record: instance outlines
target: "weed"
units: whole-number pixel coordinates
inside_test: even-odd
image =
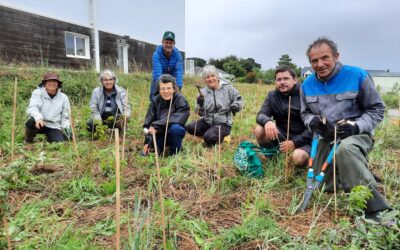
[[[362,213],[367,206],[367,201],[373,196],[371,191],[368,187],[360,185],[353,187],[350,193],[348,198],[349,202],[349,210],[350,214],[354,215],[358,215]]]
[[[80,201],[78,202],[87,201],[92,201],[101,198],[101,190],[92,178],[88,176],[85,176],[81,178],[77,178],[64,182],[62,189],[61,196],[72,201]]]

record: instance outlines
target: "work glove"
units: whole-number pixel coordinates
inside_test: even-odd
[[[64,134],[65,137],[69,140],[73,139],[72,138],[72,129],[69,127],[68,127],[63,130]]]
[[[337,137],[341,139],[343,139],[353,135],[356,135],[360,133],[359,127],[357,124],[357,123],[351,121],[347,121],[344,123],[340,124],[337,128]]]
[[[230,110],[232,113],[234,115],[241,110],[239,108],[237,105],[232,105],[231,107],[230,105]]]
[[[204,96],[203,95],[199,95],[197,98],[197,104],[200,106],[198,107],[203,107],[204,105]]]
[[[326,139],[333,139],[334,135],[334,126],[328,122],[325,122],[325,125],[319,116],[314,116],[310,122],[309,125],[309,129],[314,132],[315,132],[320,135]]]

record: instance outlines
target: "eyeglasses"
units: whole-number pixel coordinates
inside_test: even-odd
[[[161,86],[160,91],[164,91],[173,90],[173,87],[162,87]]]

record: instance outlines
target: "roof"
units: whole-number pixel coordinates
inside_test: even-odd
[[[301,69],[301,76],[302,76],[308,71],[312,72],[313,73],[314,73],[314,69],[313,71],[312,67],[304,67],[302,68]]]
[[[400,72],[389,72],[377,70],[367,70],[367,71],[370,75],[372,77],[400,77]]]

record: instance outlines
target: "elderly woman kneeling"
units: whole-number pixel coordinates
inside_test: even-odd
[[[223,141],[224,137],[229,135],[231,131],[233,116],[242,109],[243,103],[239,92],[229,83],[219,78],[218,72],[215,66],[211,65],[206,65],[203,70],[202,76],[207,86],[201,90],[201,94],[197,98],[197,105],[196,109],[202,118],[192,122],[186,126],[188,133],[198,136],[203,136],[206,146],[212,146]]]
[[[180,152],[182,148],[182,141],[186,132],[184,125],[187,121],[190,114],[190,108],[184,96],[179,92],[175,78],[168,74],[163,74],[158,78],[157,90],[159,93],[151,102],[147,113],[143,127],[146,134],[145,140],[145,144],[142,155],[146,155],[153,146],[152,135],[155,134],[156,142],[160,153],[164,151],[165,130],[166,130],[168,124],[168,129],[166,141],[166,145],[170,148],[170,154],[174,155]]]

